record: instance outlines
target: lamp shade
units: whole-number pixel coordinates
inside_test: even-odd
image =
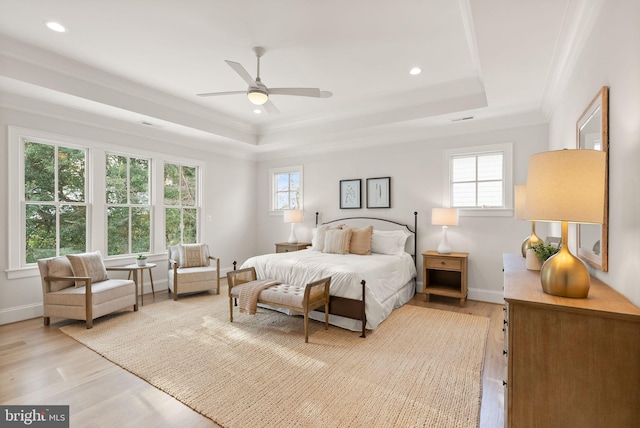
[[[302,210],[285,210],[283,215],[284,223],[301,223],[303,220],[303,214]]]
[[[515,212],[515,220],[525,220],[525,214],[526,192],[526,185],[516,185],[514,188]]]
[[[458,209],[454,208],[432,208],[432,225],[449,226],[454,226],[458,225]]]
[[[529,160],[525,207],[525,219],[537,221],[546,221],[550,222],[559,221],[577,223],[602,223],[604,218],[605,195],[606,155],[603,151],[574,149],[543,152],[531,156]]]

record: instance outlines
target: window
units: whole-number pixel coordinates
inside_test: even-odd
[[[511,209],[512,205],[511,188],[511,175],[512,149],[510,143],[496,145],[449,150],[445,151],[446,172],[444,198],[443,205],[458,208],[464,211],[480,210],[485,211]]]
[[[198,221],[199,217],[198,196],[198,167],[170,163],[164,163],[164,194],[165,216],[165,241],[167,246],[185,243],[196,243],[198,239]]]
[[[302,166],[290,167],[271,169],[269,173],[271,178],[271,211],[280,211],[290,209],[302,209],[303,181]]]
[[[123,263],[136,253],[166,254],[165,238],[167,243],[196,242],[204,231],[201,216],[201,182],[206,170],[206,162],[195,159],[171,157],[171,161],[131,146],[125,154],[120,147],[101,142],[8,125],[8,193],[7,274],[9,279],[37,276],[37,260],[46,257],[99,250],[110,263]],[[168,166],[165,174],[165,161]]]
[[[25,259],[26,264],[35,263],[38,259],[86,251],[87,217],[86,154],[86,149],[66,147],[60,145],[24,140],[22,147],[24,195],[23,227],[25,247]]]
[[[106,178],[107,232],[107,255],[116,255],[150,252],[151,246],[150,160],[121,155],[106,153]]]

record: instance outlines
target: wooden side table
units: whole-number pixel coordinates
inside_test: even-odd
[[[137,281],[138,275],[133,272],[135,270],[140,272],[140,294],[141,302],[141,306],[143,306],[144,284],[144,270],[148,270],[150,282],[151,284],[153,297],[155,298],[155,293],[152,275],[151,269],[158,265],[154,263],[148,263],[143,266],[138,266],[136,263],[128,265],[122,267],[129,270],[128,279],[130,279],[132,273],[134,273],[134,281]]]
[[[435,251],[427,251],[423,253],[423,292],[427,301],[429,300],[431,294],[459,298],[461,307],[465,305],[468,291],[468,253],[458,252],[453,252],[449,254],[442,254]]]
[[[276,249],[276,253],[290,252],[295,251],[303,250],[304,249],[311,245],[311,243],[291,243],[286,242],[282,243],[276,243],[275,245]]]

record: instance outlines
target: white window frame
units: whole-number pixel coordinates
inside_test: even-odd
[[[177,205],[166,205],[164,195],[164,172],[166,164],[178,165],[184,167],[191,167],[196,168],[196,181],[197,190],[196,199],[194,207],[197,211],[197,221],[196,242],[201,242],[203,238],[204,212],[204,208],[202,204],[203,196],[203,186],[204,180],[203,178],[204,164],[190,160],[174,160],[165,159],[159,164],[160,168],[159,173],[162,179],[162,186],[159,190],[158,201],[161,202],[162,220],[162,239],[165,249],[168,245],[166,239],[166,208],[176,208],[183,209],[192,207],[186,207],[181,204]],[[181,229],[181,242],[183,237],[183,232]],[[181,223],[182,229],[185,224]]]
[[[478,207],[468,208],[459,208],[459,216],[513,216],[513,144],[509,142],[498,144],[466,147],[444,150],[443,165],[443,207],[451,207],[452,173],[451,167],[453,158],[463,156],[475,156],[490,153],[502,152],[503,156],[503,185],[504,207],[496,208],[491,207],[485,208]]]
[[[206,164],[203,160],[157,153],[152,151],[129,147],[124,153],[121,146],[89,139],[73,137],[49,132],[8,125],[8,233],[7,237],[8,263],[6,272],[8,279],[25,278],[39,276],[37,264],[24,264],[24,227],[24,181],[22,153],[21,145],[23,140],[53,143],[68,147],[87,148],[86,170],[87,190],[86,200],[87,206],[87,222],[88,234],[86,244],[89,251],[100,250],[103,255],[107,255],[107,239],[105,189],[105,160],[106,152],[123,154],[127,156],[150,159],[152,224],[162,226],[152,227],[151,256],[166,256],[166,248],[164,240],[164,209],[156,209],[163,206],[163,165],[165,161],[190,165],[198,167],[198,179],[200,185],[197,204],[201,214],[198,220],[198,237],[206,236],[203,201],[206,179]],[[131,255],[104,257],[108,265],[130,263]]]
[[[299,172],[300,180],[300,205],[299,209],[304,209],[304,200],[303,193],[304,187],[303,183],[304,179],[303,169],[303,165],[297,165],[295,166],[289,166],[269,169],[269,180],[270,186],[269,190],[270,194],[269,210],[271,215],[282,215],[283,211],[282,209],[276,209],[277,192],[276,177],[278,174]]]
[[[154,198],[153,194],[154,190],[152,183],[154,175],[153,173],[154,161],[150,156],[144,155],[131,155],[133,154],[112,150],[105,150],[105,163],[102,170],[105,176],[105,185],[103,189],[102,197],[105,202],[105,219],[104,226],[108,231],[108,215],[106,212],[109,207],[119,207],[131,209],[148,207],[150,215],[149,247],[151,252],[153,252],[154,246],[154,232],[155,228],[154,221],[154,207],[153,202]],[[130,183],[127,179],[127,202],[122,204],[109,204],[106,200],[106,156],[111,155],[126,157],[128,162],[127,175],[129,179],[131,158],[141,159],[148,161],[148,185],[149,199],[148,204],[134,204],[130,202]],[[132,243],[131,216],[129,219],[129,231],[128,242],[129,250],[131,250]],[[105,242],[105,250],[103,255],[108,258],[108,238]],[[122,254],[112,256],[113,257],[137,254],[137,252]]]

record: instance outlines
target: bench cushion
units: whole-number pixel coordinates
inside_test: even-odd
[[[277,284],[261,291],[258,300],[258,302],[275,306],[281,305],[303,309],[302,303],[304,298],[305,286],[301,286],[286,284]],[[235,298],[239,298],[242,289],[247,286],[249,287],[253,285],[253,281],[235,286],[231,290],[231,297]],[[315,290],[310,296],[310,300],[314,300],[316,298],[321,298],[323,294],[322,290]]]

